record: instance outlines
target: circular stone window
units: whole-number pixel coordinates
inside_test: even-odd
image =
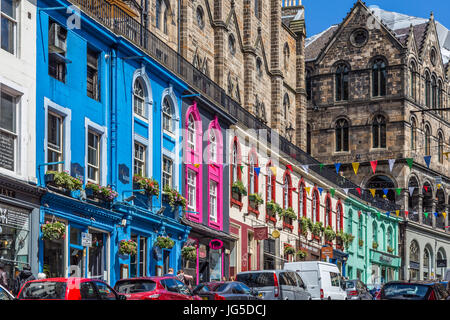
[[[351,44],[356,47],[361,47],[365,45],[367,43],[368,39],[368,34],[367,30],[363,29],[357,29],[351,34],[350,39]]]
[[[201,6],[198,6],[197,9],[196,13],[197,19],[197,23],[200,29],[203,29],[205,25],[204,22],[204,14],[203,10]]]
[[[436,61],[437,57],[436,49],[433,47],[431,50],[430,54],[430,58],[431,62],[433,65],[434,66],[436,65]]]

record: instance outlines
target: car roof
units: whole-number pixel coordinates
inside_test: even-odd
[[[74,282],[78,281],[80,282],[84,282],[95,281],[104,282],[103,280],[88,278],[75,277],[65,278],[59,277],[61,278],[50,278],[33,280],[27,281],[30,282],[34,282],[32,283],[39,282],[67,282],[69,281]]]
[[[431,286],[438,283],[437,281],[425,280],[416,280],[414,281],[391,281],[385,284],[386,287],[386,285],[397,284],[413,284]]]
[[[139,277],[131,278],[121,279],[116,282],[132,281],[149,280],[157,282],[158,281],[166,279],[179,279],[175,276],[152,276],[148,277]]]

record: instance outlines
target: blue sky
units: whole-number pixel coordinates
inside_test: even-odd
[[[356,0],[303,0],[302,3],[305,7],[306,17],[307,38],[328,28],[330,25],[340,23],[345,18],[347,14],[353,6]],[[431,12],[434,11],[435,19],[450,29],[450,0],[367,0],[365,5],[376,5],[385,10],[392,11],[423,18],[429,18]]]

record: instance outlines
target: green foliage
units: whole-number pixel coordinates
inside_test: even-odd
[[[159,187],[159,183],[155,180],[151,178],[144,177],[140,175],[134,175],[133,178],[133,182],[138,185],[139,189],[145,189],[147,194],[152,196],[156,196],[159,197],[159,191],[160,191]]]
[[[377,249],[378,247],[378,243],[375,241],[373,241],[372,247],[374,248],[372,249]]]
[[[299,225],[300,225],[302,235],[306,237],[308,234],[308,230],[312,230],[310,229],[310,225],[312,225],[312,221],[309,218],[305,217],[301,217],[299,221]]]
[[[307,251],[303,249],[301,249],[297,251],[296,255],[299,260],[303,260],[305,259],[307,255]]]
[[[320,237],[322,233],[324,230],[323,224],[320,222],[316,222],[316,223],[312,225],[311,231],[313,234],[314,235]]]
[[[285,255],[294,254],[296,253],[295,249],[291,246],[285,246],[284,251],[284,253]]]
[[[112,202],[114,199],[118,197],[118,193],[110,188],[109,186],[107,187],[103,187],[98,185],[94,183],[88,182],[85,188],[88,189],[92,189],[95,196],[100,197],[102,197],[104,200]]]
[[[364,244],[364,241],[361,239],[359,239],[359,245],[361,248]]]
[[[196,247],[194,246],[184,246],[181,251],[182,256],[187,260],[194,261],[196,260],[197,255],[196,251]]]
[[[296,220],[297,218],[297,216],[293,209],[290,207],[286,209],[282,209],[282,210],[279,214],[280,217],[283,217],[289,219]]]
[[[57,240],[64,239],[65,235],[66,225],[63,223],[58,221],[52,222],[46,221],[46,223],[42,225],[42,234],[43,232],[42,238],[46,240]]]
[[[392,253],[391,254],[394,252],[394,248],[393,248],[389,246],[387,248],[388,253]]]
[[[82,181],[69,175],[67,172],[49,171],[47,171],[47,175],[53,174],[54,175],[54,179],[53,184],[58,187],[61,187],[67,189],[71,191],[80,190],[82,190],[82,185],[83,185]]]
[[[170,237],[166,236],[158,236],[156,241],[155,244],[157,246],[162,249],[171,249],[175,244],[175,243]]]
[[[325,240],[328,241],[332,241],[336,238],[336,234],[334,230],[333,230],[331,226],[327,226],[324,232]]]
[[[281,213],[283,209],[277,203],[272,200],[266,204],[266,208],[271,211],[273,215],[279,214]]]
[[[174,189],[173,189],[166,185],[163,190],[166,195],[167,195],[169,199],[169,203],[172,209],[173,209],[177,206],[181,206],[184,210],[186,207],[186,199],[179,193]]]
[[[238,180],[232,184],[232,191],[238,193],[240,195],[247,196],[247,191],[242,181]]]
[[[257,206],[264,203],[264,201],[261,195],[259,194],[253,193],[255,194],[250,194],[249,196],[249,200],[255,202]]]
[[[137,243],[134,241],[130,239],[131,240],[121,240],[119,244],[119,254],[130,255],[136,255],[137,251]]]

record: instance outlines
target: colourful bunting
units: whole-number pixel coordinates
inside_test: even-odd
[[[348,195],[349,189],[350,188],[345,188],[343,189],[346,194],[347,195]]]
[[[386,197],[388,193],[388,189],[384,188],[383,191],[384,195],[386,195]]]
[[[309,170],[309,165],[302,165],[303,170],[308,174]]]
[[[373,160],[375,161],[370,161],[373,172],[375,175],[378,160]]]
[[[424,186],[425,191],[428,192],[428,186]]]
[[[388,160],[389,164],[390,172],[392,172],[394,165],[396,161],[395,159],[390,159]]]
[[[333,188],[331,188],[330,191],[331,196],[334,197],[335,193],[335,189]]]
[[[405,211],[405,216],[408,217],[409,213],[409,211]]]
[[[291,171],[292,173],[293,171],[292,165],[289,164],[285,166]]]
[[[444,212],[442,214],[444,218],[445,220],[447,215],[447,214],[448,213]]]
[[[273,175],[276,176],[277,168],[275,167],[270,167],[270,171],[271,170]]]
[[[396,191],[399,196],[401,195],[401,190],[403,189],[399,188],[396,188]]]
[[[359,188],[356,188],[356,189],[360,196],[361,194],[361,188],[357,187]]]
[[[260,171],[261,168],[257,167],[255,167],[254,170],[257,176],[259,177]]]
[[[409,167],[411,170],[414,160],[413,158],[407,158],[406,160]]]
[[[438,213],[436,212],[434,213],[435,217],[438,217]]]
[[[375,194],[376,190],[374,189],[369,189],[373,197],[375,197]]]
[[[377,212],[377,217],[380,218],[381,218],[381,213],[379,212]]]
[[[450,152],[444,152],[443,154],[445,155],[447,160],[448,160],[448,155],[449,157]]]
[[[390,217],[390,212],[386,212],[387,217]]]
[[[320,171],[323,169],[324,165],[323,163],[320,163],[319,167],[320,165]]]
[[[353,169],[355,173],[356,176],[360,165],[360,163],[354,162],[353,164],[352,162]]]
[[[400,210],[396,210],[396,216],[399,217]]]
[[[428,168],[430,167],[431,157],[431,155],[427,155],[429,156],[424,156],[424,159],[426,163]]]
[[[308,196],[310,193],[310,189],[312,188],[308,187],[305,187],[305,191],[306,189]]]
[[[441,184],[437,184],[437,188],[440,189],[441,188]]]
[[[425,217],[428,218],[428,214],[430,214],[428,212],[424,212]]]
[[[318,189],[320,193],[320,195],[322,195],[323,189],[324,188],[319,187]]]
[[[339,174],[339,170],[341,166],[341,163],[335,163],[335,165],[336,173]]]
[[[194,167],[198,169],[200,166],[200,164],[194,164]]]

